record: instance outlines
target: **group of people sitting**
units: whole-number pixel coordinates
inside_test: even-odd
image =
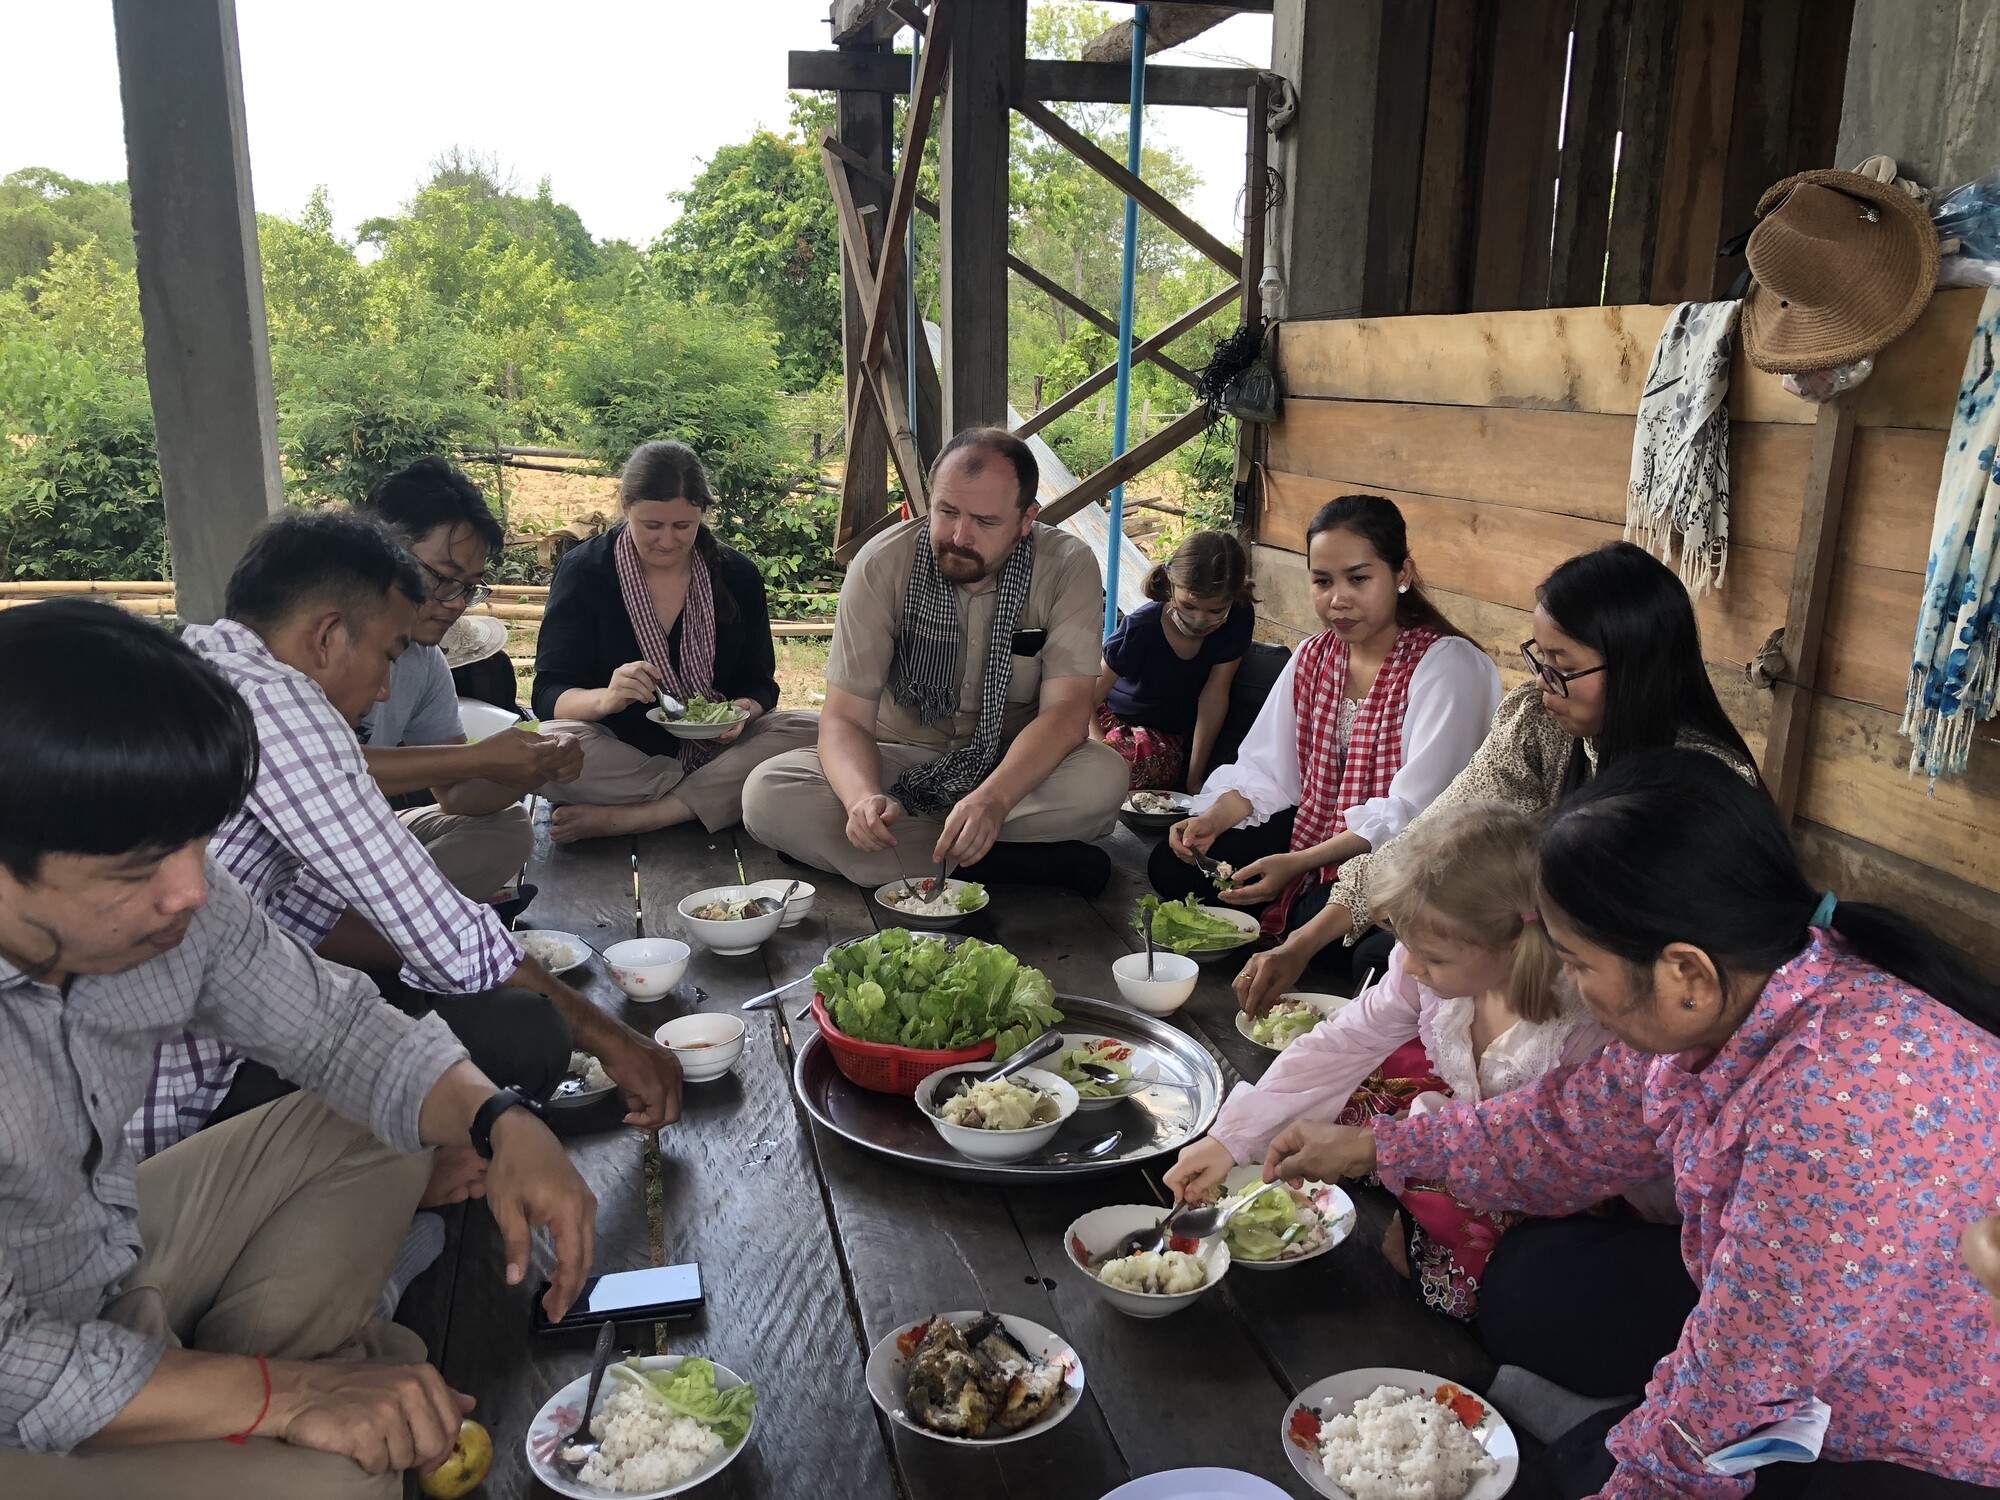
[[[564,557],[549,596],[531,701],[540,721],[468,744],[439,640],[488,587],[503,537],[473,483],[435,459],[389,476],[357,514],[288,514],[254,538],[230,582],[224,620],[180,635],[86,601],[37,604],[0,617],[0,1208],[0,1494],[390,1494],[396,1471],[443,1458],[465,1406],[388,1316],[442,1233],[421,1208],[484,1196],[523,1279],[531,1227],[551,1232],[558,1262],[544,1305],[559,1316],[589,1272],[593,1199],[535,1113],[579,1047],[598,1056],[643,1129],[678,1117],[674,1059],[547,973],[510,933],[537,792],[557,841],[735,821],[792,861],[872,886],[949,861],[971,879],[1102,887],[1117,809],[1136,786],[1195,794],[1149,865],[1155,887],[1254,909],[1271,939],[1235,980],[1245,1010],[1267,1009],[1316,965],[1356,996],[1235,1093],[1167,1181],[1197,1197],[1245,1162],[1273,1177],[1378,1178],[1402,1209],[1383,1250],[1439,1314],[1470,1320],[1521,1398],[1563,1415],[1547,1464],[1565,1495],[1961,1495],[2000,1483],[2000,1357],[1973,1270],[2000,1246],[1990,1153],[2000,1112],[2000,995],[1909,920],[1813,887],[1706,672],[1686,590],[1643,549],[1620,544],[1565,561],[1543,584],[1517,690],[1423,593],[1401,513],[1381,496],[1341,497],[1312,519],[1305,558],[1321,631],[1294,650],[1232,761],[1212,765],[1256,604],[1241,545],[1199,532],[1146,581],[1150,601],[1102,641],[1103,582],[1085,544],[1039,522],[1033,454],[1003,430],[955,436],[936,461],[929,515],[891,526],[859,552],[843,584],[820,714],[780,712],[765,594],[755,561],[716,541],[701,461],[677,442],[642,445],[620,479],[624,523]],[[1824,1404],[1821,1462],[1727,1477],[1709,1454]],[[722,740],[684,741],[648,713],[663,693],[744,711]],[[1235,867],[1219,892],[1193,863],[1206,853]]]

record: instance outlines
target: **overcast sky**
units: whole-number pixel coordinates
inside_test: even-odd
[[[674,217],[670,193],[689,184],[703,159],[759,127],[786,128],[786,52],[827,46],[827,0],[570,0],[558,5],[520,0],[237,0],[253,183],[259,210],[295,215],[317,183],[328,186],[341,232],[406,200],[436,155],[454,144],[497,157],[527,192],[544,175],[598,237],[648,242]],[[122,180],[126,170],[110,0],[0,0],[0,32],[11,53],[7,87],[0,90],[0,174],[33,165],[90,180]],[[1206,182],[1188,211],[1233,242],[1244,136],[1240,112],[1156,110],[1156,136],[1186,153]],[[1270,16],[1244,14],[1158,60],[1198,64],[1219,60],[1269,66]]]

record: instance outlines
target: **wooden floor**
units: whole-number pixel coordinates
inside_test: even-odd
[[[753,1012],[745,1055],[730,1078],[688,1088],[682,1121],[661,1133],[652,1171],[646,1141],[610,1118],[579,1122],[567,1144],[599,1200],[596,1272],[699,1261],[708,1299],[701,1319],[660,1329],[661,1352],[703,1352],[754,1380],[760,1400],[752,1447],[699,1496],[1093,1500],[1135,1476],[1190,1465],[1244,1469],[1307,1497],[1279,1446],[1279,1423],[1294,1392],[1326,1375],[1369,1364],[1421,1368],[1483,1389],[1493,1370],[1468,1329],[1420,1309],[1377,1252],[1388,1199],[1362,1191],[1360,1225],[1349,1243],[1320,1260],[1282,1273],[1236,1275],[1181,1315],[1149,1322],[1113,1312],[1065,1261],[1060,1235],[1075,1216],[1104,1203],[1167,1202],[1155,1172],[1133,1171],[1072,1187],[994,1190],[905,1172],[811,1126],[789,1088],[792,1048],[809,1026],[794,995],[782,1011]],[[876,1414],[861,1379],[867,1349],[893,1326],[938,1311],[976,1306],[1020,1314],[1059,1330],[1079,1349],[1088,1382],[1083,1408],[1046,1436],[975,1457],[892,1428]],[[530,1333],[530,1302],[546,1264],[546,1246],[527,1286],[507,1288],[491,1217],[475,1205],[449,1214],[447,1251],[406,1297],[401,1318],[423,1334],[449,1382],[473,1396],[497,1446],[495,1469],[479,1493],[500,1500],[548,1494],[525,1469],[521,1438],[541,1402],[589,1367],[589,1343],[555,1345]],[[738,858],[751,881],[793,872],[747,835],[678,831],[560,849],[541,838],[531,872],[541,891],[526,924],[576,931],[598,947],[633,935],[679,935],[675,904],[688,892],[736,880]],[[1048,889],[1004,888],[970,929],[1047,972],[1060,992],[1111,995],[1110,961],[1137,946],[1130,915],[1142,888],[1146,847],[1121,828],[1113,884],[1095,901]],[[827,945],[875,927],[866,894],[831,877],[819,877],[814,913],[751,956],[725,959],[699,947],[676,995],[654,1006],[632,1006],[592,964],[587,993],[645,1030],[696,1008],[719,1010],[808,971]],[[1227,1081],[1256,1077],[1272,1056],[1235,1032],[1226,969],[1209,969],[1177,1021],[1220,1059]],[[1514,1495],[1537,1500],[1550,1493],[1527,1465]],[[650,1235],[646,1196],[657,1183],[660,1231]]]

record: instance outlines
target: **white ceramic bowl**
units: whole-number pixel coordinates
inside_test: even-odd
[[[808,883],[800,882],[786,906],[780,924],[784,929],[795,926],[812,911],[816,898],[816,888]],[[756,882],[756,887],[759,891],[770,895],[775,899],[782,897],[786,888],[793,883],[789,878]]]
[[[685,1081],[698,1083],[718,1079],[730,1071],[743,1051],[746,1033],[745,1022],[738,1016],[717,1013],[682,1016],[664,1024],[655,1032],[655,1041],[672,1051],[679,1062]]]
[[[651,1001],[663,998],[685,973],[691,951],[686,943],[673,939],[633,939],[607,946],[603,954],[610,977],[627,996],[635,1000]]]
[[[988,1071],[994,1064],[990,1061],[949,1066],[923,1078],[913,1096],[922,1114],[954,1150],[971,1160],[1001,1164],[1025,1159],[1044,1149],[1077,1109],[1078,1099],[1072,1086],[1055,1074],[1028,1067],[1013,1076],[1013,1080],[1056,1098],[1059,1116],[1055,1121],[1019,1130],[1003,1131],[957,1126],[942,1120],[931,1103],[941,1086],[950,1086],[963,1073]]]
[[[460,698],[458,702],[462,726],[468,743],[474,743],[522,722],[515,714],[504,708],[476,700]]]
[[[1190,1305],[1221,1280],[1232,1262],[1229,1250],[1218,1233],[1202,1243],[1198,1254],[1208,1274],[1204,1285],[1194,1291],[1169,1295],[1137,1292],[1113,1287],[1101,1281],[1085,1262],[1103,1257],[1127,1234],[1156,1226],[1167,1211],[1156,1206],[1120,1205],[1096,1209],[1073,1222],[1065,1233],[1064,1246],[1070,1262],[1115,1309],[1137,1318],[1163,1317]]]
[[[718,954],[730,956],[752,953],[777,931],[785,915],[782,909],[760,916],[733,921],[708,920],[691,915],[693,910],[715,901],[748,899],[771,894],[756,886],[732,885],[697,892],[681,901],[677,910],[695,937]]]
[[[1145,952],[1129,954],[1115,961],[1112,967],[1118,990],[1126,1003],[1149,1015],[1167,1016],[1179,1009],[1191,995],[1199,975],[1199,966],[1193,958],[1157,950],[1154,956],[1154,978],[1145,978],[1147,963]]]
[[[963,1447],[986,1447],[1022,1441],[1045,1433],[1067,1418],[1079,1406],[1084,1387],[1084,1371],[1075,1349],[1058,1333],[1022,1317],[998,1314],[1007,1329],[1030,1353],[1064,1370],[1064,1389],[1052,1409],[1020,1431],[974,1439],[935,1432],[915,1421],[906,1410],[909,1361],[929,1319],[905,1324],[889,1332],[873,1346],[865,1368],[865,1382],[873,1400],[895,1425],[932,1440]],[[973,1310],[938,1314],[961,1326],[985,1315]]]
[[[894,924],[916,931],[943,931],[954,927],[991,905],[992,895],[990,889],[986,891],[985,899],[969,909],[957,910],[942,916],[920,915],[895,904],[889,897],[903,893],[904,882],[900,879],[879,887],[873,895],[877,905],[888,913]],[[971,883],[954,878],[946,882],[947,891],[955,897]],[[924,890],[932,877],[921,877],[910,882],[913,889]]]

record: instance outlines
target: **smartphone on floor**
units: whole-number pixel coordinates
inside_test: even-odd
[[[678,1320],[692,1317],[704,1304],[699,1264],[689,1263],[606,1274],[588,1279],[574,1304],[559,1322],[549,1322],[542,1302],[549,1283],[545,1283],[533,1302],[534,1329],[539,1333],[562,1333],[595,1328],[607,1322],[632,1323]]]

